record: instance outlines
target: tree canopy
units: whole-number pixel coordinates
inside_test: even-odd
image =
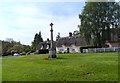
[[[105,41],[109,41],[111,40],[110,36],[111,32],[110,33],[111,28],[118,28],[119,20],[120,15],[119,12],[120,5],[118,3],[114,2],[87,2],[82,12],[79,16],[80,20],[81,20],[80,31],[81,35],[85,37],[89,45],[91,42],[91,38],[92,40],[94,45],[99,46],[100,46],[104,45]],[[104,33],[107,33],[105,36]]]
[[[40,42],[43,42],[43,38],[42,37],[41,32],[37,33],[36,33],[34,37],[34,39],[32,43],[32,50],[35,51],[37,47]]]
[[[19,42],[17,42],[13,40],[11,41],[1,41],[1,47],[2,55],[4,56],[14,54],[12,52],[16,53],[14,52],[16,52],[20,54],[22,54],[24,51],[24,54],[28,54],[26,53],[31,52],[31,49],[29,45],[24,45]]]

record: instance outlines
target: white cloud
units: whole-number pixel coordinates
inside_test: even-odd
[[[32,2],[85,2],[89,1],[90,2],[104,2],[108,1],[111,2],[115,2],[113,1],[119,2],[120,0],[1,0],[0,2],[3,3],[7,3],[5,2],[10,3],[19,3]]]
[[[36,15],[39,11],[38,8],[34,7],[36,6],[31,5],[27,6],[23,5],[24,6],[20,6],[16,7],[14,11],[19,15],[32,16]]]
[[[14,38],[19,38],[16,40],[22,39],[23,42],[21,42],[26,44],[27,44],[28,42],[30,44],[33,39],[33,38],[35,34],[35,33],[40,31],[42,32],[42,36],[44,39],[45,40],[48,38],[50,38],[50,28],[49,24],[52,22],[54,23],[53,27],[54,31],[54,41],[56,38],[56,36],[59,31],[61,34],[61,36],[68,36],[68,33],[71,32],[72,32],[77,29],[77,25],[79,24],[79,19],[75,19],[78,17],[76,16],[72,16],[74,17],[61,18],[63,17],[57,17],[56,20],[53,16],[54,20],[49,19],[51,18],[45,19],[39,19],[41,20],[36,19],[24,18],[18,19],[20,20],[15,22],[20,22],[18,23],[23,24],[21,26],[19,25],[21,28],[21,29],[17,31],[16,29],[16,37]],[[26,43],[26,38],[27,40],[29,37],[29,41]]]
[[[30,45],[32,40],[33,40],[35,33],[41,31],[42,35],[45,41],[48,38],[50,38],[50,27],[49,25],[52,21],[54,24],[53,28],[54,30],[54,41],[56,38],[56,36],[59,31],[61,34],[61,36],[68,36],[68,33],[71,32],[72,32],[77,29],[77,25],[79,24],[78,14],[66,15],[55,15],[49,11],[49,5],[48,8],[45,8],[45,6],[39,6],[31,3],[23,4],[19,3],[21,4],[14,4],[16,5],[10,4],[8,5],[10,6],[4,4],[4,7],[1,7],[0,22],[0,39],[2,39],[2,40],[6,38],[12,38],[16,41],[22,41],[20,42],[24,44],[28,44]],[[73,13],[69,10],[73,10],[75,9],[66,8],[67,11],[71,13]],[[61,11],[64,13],[65,9],[64,11]],[[50,10],[53,12],[55,11]],[[5,13],[8,12],[10,13]],[[78,11],[80,11],[79,9]],[[60,10],[59,12],[61,12]]]
[[[78,29],[77,26],[79,24],[79,20],[77,14],[76,16],[72,16],[65,18],[59,17],[61,18],[56,19],[59,21],[55,22],[54,29],[54,31],[55,35],[53,36],[56,36],[59,31],[61,35],[61,37],[68,36],[69,32],[73,32],[73,31]],[[56,37],[54,37],[54,38],[55,38]]]
[[[21,3],[26,2],[84,2],[88,0],[3,0],[0,2],[4,3],[2,2],[12,2],[16,3],[15,2],[17,3],[20,2],[18,3],[23,2]]]

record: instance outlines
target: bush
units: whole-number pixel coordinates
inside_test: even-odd
[[[20,55],[26,55],[26,52],[24,50],[21,54],[20,52]]]
[[[32,52],[30,51],[29,51],[25,54],[28,55]]]
[[[49,53],[49,50],[47,49],[43,49],[45,50],[39,50],[38,54],[45,54]]]
[[[58,54],[62,54],[62,52],[58,51]]]
[[[69,51],[67,50],[65,50],[64,53],[69,53]]]
[[[6,52],[1,55],[3,56],[7,56],[12,54],[10,52]]]
[[[80,52],[83,53],[83,49],[95,48],[100,48],[102,47],[92,46],[86,46],[84,47],[80,47]]]

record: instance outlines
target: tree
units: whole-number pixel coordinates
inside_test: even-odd
[[[2,41],[2,55],[5,56],[3,55],[7,56],[5,55],[11,55],[12,54],[13,56],[14,52],[20,53],[25,52],[26,52],[26,53],[30,51],[31,51],[30,46],[28,45],[24,45],[19,42],[14,41],[8,42],[10,41]]]
[[[41,32],[38,33],[40,34],[36,33],[34,39],[32,43],[32,47],[31,45],[33,51],[35,51],[36,50],[39,43],[44,41],[43,40],[43,39],[41,35]]]
[[[2,55],[7,55],[8,53],[9,55],[8,50],[10,47],[10,43],[5,41],[2,41]]]
[[[79,28],[79,30],[77,30],[73,31],[73,36],[82,36],[80,34],[80,25],[76,26]]]
[[[22,52],[24,48],[23,49],[23,45],[15,44],[17,45],[14,45],[11,49],[15,51],[16,52],[21,53]]]
[[[6,38],[6,40],[4,41],[10,42],[10,43],[14,41],[13,38]]]
[[[56,37],[56,41],[58,41],[60,37],[60,33],[58,31],[58,35]]]
[[[80,36],[80,31],[76,30],[73,32],[73,36]]]
[[[80,31],[82,36],[84,36],[87,40],[87,41],[89,45],[91,40],[92,39],[95,46],[100,46],[104,45],[104,44],[106,40],[110,41],[110,34],[111,34],[110,30],[111,26],[112,28],[115,27],[117,28],[118,26],[118,22],[119,24],[118,20],[120,16],[118,12],[119,12],[119,9],[120,5],[119,7],[118,3],[114,2],[93,2],[95,3],[91,2],[87,2],[85,6],[84,5],[84,9],[79,17],[81,21]],[[104,33],[108,33],[107,34],[105,37]]]

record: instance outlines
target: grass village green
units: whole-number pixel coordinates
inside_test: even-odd
[[[2,81],[117,81],[118,79],[118,53],[116,52],[110,53],[87,53],[79,54],[81,53],[71,54],[57,54],[57,58],[55,59],[47,59],[48,55],[46,54],[31,55],[25,56],[12,56],[4,57],[0,60],[2,60]]]

